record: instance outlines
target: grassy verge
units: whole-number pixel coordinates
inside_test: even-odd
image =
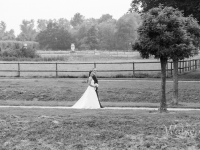
[[[159,150],[163,149],[167,150],[178,149],[200,149],[200,127],[199,123],[200,121],[199,112],[192,111],[188,112],[172,112],[161,114],[150,111],[117,110],[106,110],[102,109],[98,110],[78,110],[72,109],[68,110],[48,109],[5,109],[0,108],[0,128],[1,132],[0,137],[0,149],[7,150],[13,150],[11,149],[19,150],[34,149],[47,150],[45,149],[54,150],[56,149],[61,150],[71,149],[69,150],[91,150],[95,149],[104,150],[124,149],[131,150],[136,150],[141,149]]]

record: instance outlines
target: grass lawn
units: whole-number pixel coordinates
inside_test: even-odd
[[[96,149],[103,150],[120,150],[124,149],[131,150],[171,150],[200,149],[200,117],[198,111],[174,112],[165,113],[161,114],[151,111],[118,110],[107,110],[103,109],[91,110],[84,110],[68,109],[64,110],[54,109],[14,109],[0,108],[0,149],[5,150],[31,150],[35,149],[42,150],[92,150]]]
[[[0,105],[29,105],[64,106],[71,106],[79,99],[86,89],[87,87],[86,79],[66,79],[62,78],[54,79],[56,78],[24,79],[8,79],[2,78],[0,81]],[[124,107],[129,106],[145,106],[156,107],[159,105],[161,92],[160,88],[161,86],[160,80],[155,80],[151,81],[147,80],[123,80],[125,81],[119,80],[114,81],[104,80],[99,80],[99,90],[100,100],[105,107],[120,106]],[[186,107],[199,108],[200,106],[199,99],[200,101],[200,86],[199,82],[179,82],[179,95],[180,107]],[[167,85],[166,95],[168,104],[172,98],[173,83],[168,80]]]

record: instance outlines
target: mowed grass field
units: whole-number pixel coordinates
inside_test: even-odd
[[[82,95],[88,86],[87,79],[69,78],[44,78],[28,79],[18,78],[10,79],[2,78],[0,81],[0,105],[31,105],[54,106],[72,106]],[[111,106],[120,106],[124,107],[131,106],[148,106],[155,107],[159,106],[160,99],[161,93],[161,83],[160,79],[156,80],[111,80],[99,79],[99,94],[102,105],[106,107]],[[198,81],[189,82],[187,81],[179,81],[179,100],[181,105],[178,107],[199,107],[200,97],[200,85]],[[172,99],[173,89],[173,81],[167,81],[166,88],[166,94],[167,102],[170,103]]]
[[[151,111],[119,110],[113,110],[99,109],[95,110],[57,109],[14,109],[0,108],[0,149],[5,150],[70,150],[125,150],[185,150],[195,150],[200,149],[200,117],[198,111],[174,112],[173,111],[166,113],[159,114],[159,113]]]

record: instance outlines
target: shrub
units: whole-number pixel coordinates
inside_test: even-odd
[[[12,50],[14,49],[9,49],[5,50],[0,53],[1,57],[14,57],[19,58],[23,57],[28,58],[35,58],[40,56],[36,53],[36,50],[29,48],[25,49],[18,49]]]
[[[35,49],[39,49],[39,43],[38,42],[30,41],[0,41],[0,46],[1,50],[14,49],[21,49],[25,43],[28,45],[28,48]]]

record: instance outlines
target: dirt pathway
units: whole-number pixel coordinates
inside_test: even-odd
[[[0,108],[15,108],[30,109],[73,109],[75,108],[67,107],[62,107],[56,106],[58,107],[48,106],[0,106]],[[100,109],[102,109],[102,110],[106,109],[110,109],[117,110],[115,109],[122,110],[158,110],[158,108],[141,107],[105,107]],[[170,111],[200,111],[200,109],[184,108],[166,108]],[[99,108],[98,110],[100,110]]]

